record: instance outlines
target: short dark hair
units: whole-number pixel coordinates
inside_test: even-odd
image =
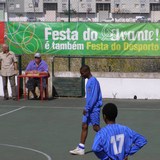
[[[108,103],[104,105],[102,112],[102,114],[106,116],[107,119],[111,121],[115,121],[116,118],[118,114],[118,110],[116,105],[112,103]]]
[[[86,72],[86,70],[90,72],[90,67],[88,65],[84,65],[79,69],[81,70],[85,70]]]

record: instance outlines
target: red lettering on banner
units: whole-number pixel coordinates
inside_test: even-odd
[[[0,22],[0,44],[3,44],[4,42],[4,27],[5,29],[4,25],[5,26],[4,23],[5,22]]]

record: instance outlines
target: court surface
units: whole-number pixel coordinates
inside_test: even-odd
[[[93,140],[95,133],[90,126],[88,137],[86,143],[86,154],[83,156],[74,156],[69,154],[69,150],[74,149],[79,142],[81,129],[81,120],[83,107],[85,104],[85,98],[56,98],[58,99],[47,100],[49,101],[31,100],[26,100],[22,99],[19,101],[11,101],[13,100],[4,101],[0,98],[0,160],[95,160],[97,159],[91,151]],[[129,158],[129,160],[159,160],[160,151],[159,153],[160,141],[159,135],[160,133],[160,100],[128,100],[108,99],[104,99],[104,104],[107,102],[112,102],[118,105],[119,111],[117,122],[126,125],[140,133],[144,135],[148,139],[148,144],[140,151],[134,156]],[[101,117],[101,128],[105,125]]]

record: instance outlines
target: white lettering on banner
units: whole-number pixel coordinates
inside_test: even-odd
[[[87,41],[88,40],[96,41],[98,38],[98,33],[95,31],[91,31],[90,27],[89,29],[88,27],[87,30],[83,32],[83,40]]]
[[[138,40],[139,41],[150,41],[154,40],[154,31],[150,31],[146,30],[142,31],[135,31],[137,32],[133,31],[126,31],[122,32],[118,30],[120,29],[113,29],[112,32],[114,36],[111,37],[112,42],[113,41],[117,41],[121,40],[123,41],[127,40],[132,41]]]
[[[155,38],[157,42],[159,40],[158,35],[159,37],[159,29],[154,30],[156,31],[151,30],[153,31],[148,30],[138,31],[121,31],[118,29],[114,29],[106,28],[109,26],[104,26],[101,32],[102,39],[101,37],[102,42],[103,41],[107,40],[110,41],[120,41],[118,40],[127,41],[125,40],[132,41],[136,41],[134,40],[141,41],[153,41]]]
[[[52,48],[55,49],[59,50],[57,49],[64,50],[84,50],[84,44],[76,44],[76,42],[72,43],[69,42],[65,43],[57,43],[53,42],[52,44]]]
[[[159,39],[159,29],[157,29],[154,31],[147,30],[137,31],[122,31],[119,29],[107,29],[106,26],[102,28],[101,35],[101,40],[104,41],[127,41],[125,40],[132,41],[153,41],[155,38],[157,42]],[[53,28],[48,27],[46,28],[45,29],[45,39],[47,42],[50,38],[51,39],[54,41],[59,41],[57,40],[65,41],[67,40],[72,41],[76,41],[80,40],[79,38],[79,33],[77,30],[73,30],[73,31],[69,28],[64,29],[66,30],[59,30],[61,31],[55,30],[51,29]],[[97,40],[99,36],[97,31],[92,30],[91,28],[87,28],[86,30],[81,33],[80,34],[82,34],[82,39],[85,41],[95,41]]]
[[[60,31],[54,30],[53,32],[52,28],[45,28],[45,40],[49,40],[49,39],[51,35],[51,39],[54,40],[71,40],[75,41],[73,40],[78,40],[78,32],[76,31],[72,31],[68,28],[65,30]]]

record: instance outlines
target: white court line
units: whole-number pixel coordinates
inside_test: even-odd
[[[24,106],[22,107],[21,107],[17,109],[11,111],[1,114],[0,113],[0,117],[1,117],[8,114],[15,112],[24,108],[26,107]]]
[[[138,111],[160,111],[160,108],[119,108],[119,110],[125,110]]]
[[[45,153],[35,149],[24,147],[15,145],[5,144],[0,144],[0,146],[5,146],[9,147],[22,149],[27,150],[38,153],[46,157],[47,159],[48,160],[52,160],[52,158],[48,155]]]
[[[82,107],[66,107],[52,106],[51,107],[47,106],[24,106],[16,110],[19,110],[25,108],[29,108],[33,109],[31,108],[36,109],[70,109],[79,110],[83,110],[84,109],[83,105]],[[160,108],[124,108],[120,107],[122,108],[118,108],[118,110],[130,110],[133,111],[131,110],[135,111],[133,110],[138,111],[160,111]],[[0,108],[3,107],[7,106],[9,108],[16,108],[13,106],[3,105],[2,104]],[[1,113],[0,115],[1,117]]]
[[[40,106],[28,106],[25,108],[29,107],[27,108],[40,109],[61,109],[68,110],[66,109],[70,110],[68,109],[77,110],[83,110],[84,109],[83,105],[82,107],[60,107],[56,106],[54,107]],[[126,110],[131,111],[160,111],[160,108],[118,108],[118,110],[125,110],[128,111]]]
[[[29,108],[40,109],[38,108],[43,109],[70,109],[79,110],[83,110],[84,109],[83,105],[82,107],[62,107],[54,106],[56,107],[51,106],[53,107],[43,106],[26,106]],[[140,111],[160,111],[160,108],[118,108],[118,110],[130,110],[133,111],[131,110],[135,111],[133,110]],[[102,110],[102,107],[101,108]]]

